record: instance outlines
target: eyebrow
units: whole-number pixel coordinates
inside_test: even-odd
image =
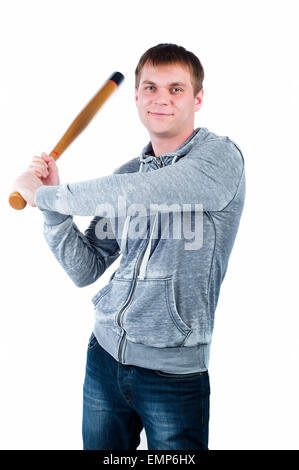
[[[182,82],[174,82],[167,84],[170,86],[178,86],[176,85],[182,86],[186,86],[186,84]],[[156,83],[152,81],[148,80],[145,80],[141,83],[143,84],[147,84],[156,85]]]

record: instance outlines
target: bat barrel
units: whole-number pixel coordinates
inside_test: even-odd
[[[124,79],[124,75],[122,73],[118,72],[114,72],[108,79],[109,82],[109,80],[113,81],[118,87],[121,84]]]
[[[73,141],[86,127],[101,107],[115,90],[118,88],[119,84],[123,81],[124,77],[120,72],[114,72],[108,79],[102,87],[84,108],[71,124],[65,133],[52,151],[54,153],[53,158],[57,159]]]

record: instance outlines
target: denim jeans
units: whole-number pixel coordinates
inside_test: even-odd
[[[207,371],[184,375],[170,374],[156,370],[118,363],[112,356],[101,347],[92,332],[88,345],[86,371],[83,392],[83,420],[82,424],[83,446],[84,450],[90,449],[97,450],[136,450],[140,443],[140,434],[144,426],[149,450],[208,450],[209,403],[210,391],[209,375]]]

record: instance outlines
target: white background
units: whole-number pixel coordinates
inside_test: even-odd
[[[196,114],[195,127],[206,127],[220,135],[229,135],[241,148],[245,157],[247,190],[244,211],[217,308],[210,363],[211,400],[209,449],[298,449],[298,398],[299,390],[298,367],[298,203],[298,43],[296,1],[197,1],[160,0],[121,2],[62,0],[2,0],[0,10],[1,74],[0,114],[1,124],[1,309],[0,342],[1,378],[0,399],[0,449],[81,449],[82,392],[87,344],[95,316],[90,298],[107,283],[119,260],[94,284],[83,289],[76,288],[51,253],[42,235],[43,217],[39,209],[28,207],[23,211],[14,211],[8,204],[8,195],[14,179],[26,169],[34,155],[51,151],[76,116],[114,71],[121,71],[127,78],[85,130],[62,155],[59,161],[61,182],[79,181],[109,174],[122,163],[136,156],[149,140],[148,133],[139,120],[134,101],[134,71],[140,56],[149,48],[161,42],[173,42],[193,51],[200,59],[205,71],[203,108]],[[90,218],[76,217],[75,222],[83,232],[88,225]],[[140,449],[147,449],[146,434],[142,431]]]

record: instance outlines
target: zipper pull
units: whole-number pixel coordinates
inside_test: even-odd
[[[158,164],[159,167],[162,167],[163,165],[163,164],[159,156],[157,157],[156,157]]]

